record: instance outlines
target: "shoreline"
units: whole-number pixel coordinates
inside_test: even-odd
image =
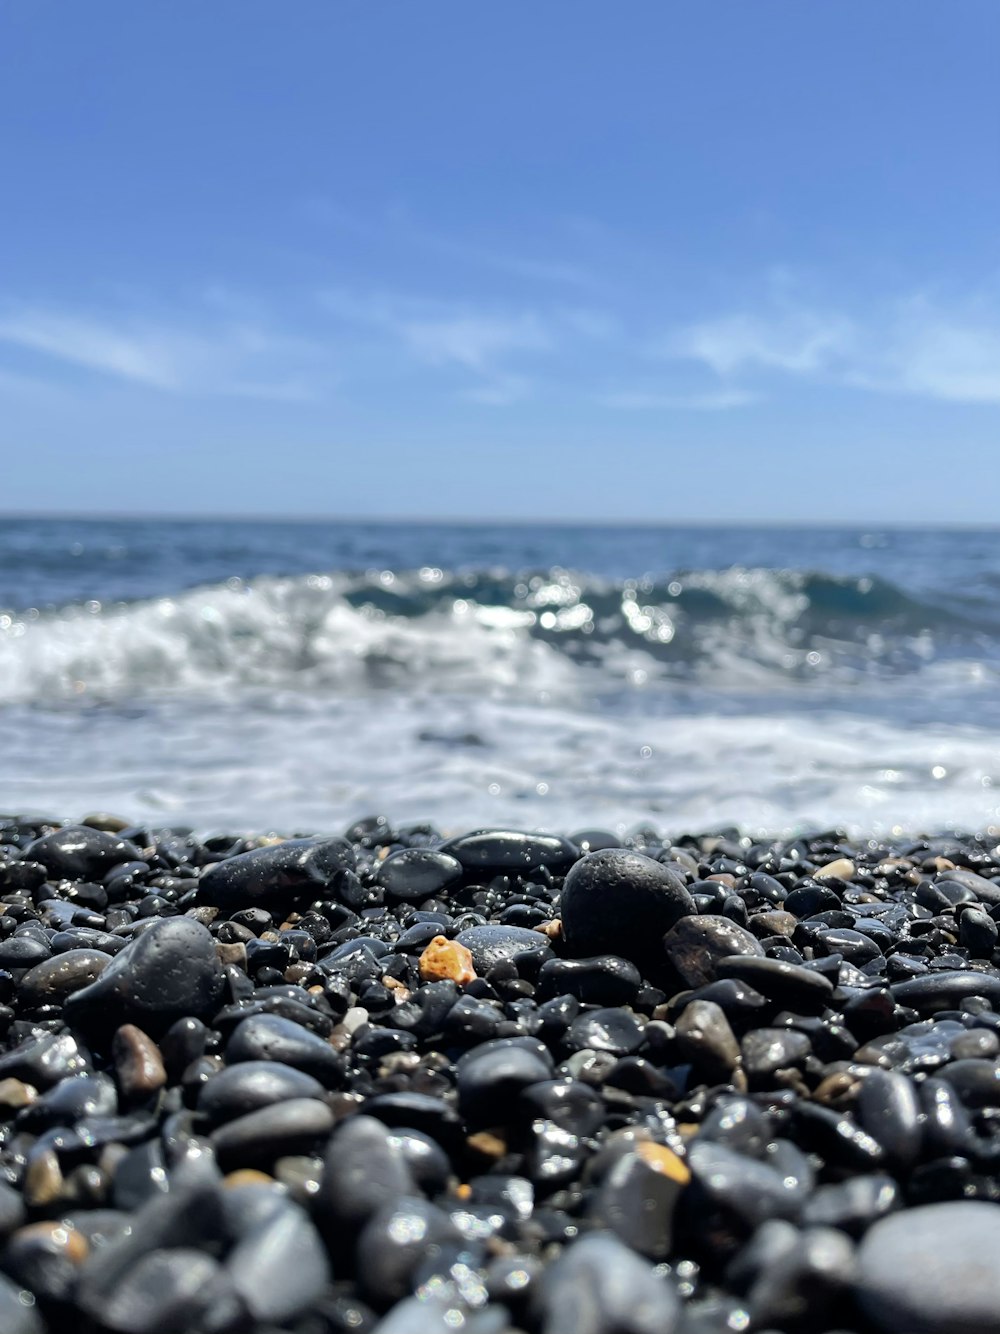
[[[73,1327],[141,1334],[168,1327],[196,1331],[354,1330],[404,1334],[651,1330],[682,1333],[751,1327],[788,1331],[995,1328],[1000,1278],[973,1261],[1000,1231],[1000,852],[995,834],[849,842],[829,830],[768,845],[725,831],[660,843],[653,831],[560,835],[478,830],[445,839],[432,827],[364,818],[341,833],[296,839],[184,835],[97,815],[76,826],[0,817],[0,1321],[13,1334],[58,1334]]]

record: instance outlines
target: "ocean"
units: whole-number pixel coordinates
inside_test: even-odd
[[[851,834],[911,834],[1000,827],[1000,531],[883,528],[201,520],[8,518],[0,520],[0,809],[70,818],[105,809],[161,827],[289,832],[338,830],[360,817],[384,812],[396,821],[430,821],[446,832],[484,825],[572,830],[598,827],[622,833],[643,823],[669,835],[737,826],[755,835],[839,827]]]

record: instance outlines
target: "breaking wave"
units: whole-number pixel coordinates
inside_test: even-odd
[[[679,571],[666,578],[612,581],[559,569],[517,575],[496,571],[456,573],[426,566],[418,570],[234,579],[161,598],[0,614],[0,703],[118,699],[155,692],[196,693],[254,687],[310,692],[357,693],[385,689],[523,696],[661,687],[687,682],[724,689],[829,686],[936,674],[963,682],[998,678],[1000,625],[991,606],[944,606],[912,596],[885,579],[763,568]]]

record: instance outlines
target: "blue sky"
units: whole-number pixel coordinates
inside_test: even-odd
[[[128,2],[37,3],[0,7],[0,449],[4,510],[717,519],[996,520],[1000,495],[1000,10],[993,0],[842,0],[830,5],[787,0],[475,3],[463,0]]]

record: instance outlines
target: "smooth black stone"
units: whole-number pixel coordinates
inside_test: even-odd
[[[325,1038],[331,1034],[334,1025],[331,1017],[306,1003],[307,996],[299,989],[299,1000],[283,994],[278,989],[258,988],[253,995],[232,1004],[217,1012],[213,1019],[213,1026],[227,1036],[238,1024],[253,1016],[270,1015],[282,1018]]]
[[[433,1138],[409,1127],[389,1131],[389,1142],[392,1147],[399,1150],[419,1190],[432,1197],[444,1191],[451,1177],[451,1165],[447,1154]]]
[[[869,936],[850,928],[836,927],[824,932],[822,936],[823,947],[832,954],[837,953],[841,955],[849,962],[858,967],[882,957],[882,952],[875,940]]]
[[[198,1110],[210,1119],[211,1124],[218,1124],[270,1105],[294,1098],[323,1099],[324,1087],[310,1075],[289,1065],[265,1060],[252,1060],[229,1066],[203,1085],[198,1096]]]
[[[673,1286],[655,1272],[653,1266],[611,1233],[595,1232],[571,1244],[541,1276],[533,1306],[544,1334],[611,1334],[620,1330],[624,1334],[673,1334],[681,1315],[680,1301]]]
[[[111,961],[111,955],[91,949],[73,949],[54,956],[36,965],[23,975],[18,986],[18,999],[24,1010],[47,1004],[61,1004],[67,996],[95,981]]]
[[[522,874],[545,867],[554,874],[564,874],[580,856],[580,848],[563,837],[504,830],[480,830],[449,840],[441,846],[440,851],[452,855],[466,871],[485,872],[518,872]]]
[[[537,985],[541,994],[551,996],[570,995],[585,1003],[608,1006],[617,1005],[629,1005],[635,1000],[642,982],[641,976],[634,964],[616,955],[604,955],[583,959],[548,959],[540,968]]]
[[[337,1087],[342,1079],[344,1068],[343,1058],[322,1038],[300,1025],[278,1015],[263,1014],[250,1017],[239,1023],[226,1044],[225,1053],[227,1062],[232,1065],[249,1061],[267,1061],[293,1067],[315,1077],[325,1087]]]
[[[748,1233],[769,1219],[778,1218],[794,1221],[800,1216],[804,1203],[803,1192],[796,1181],[790,1186],[779,1172],[764,1163],[744,1156],[721,1144],[699,1137],[689,1146],[688,1161],[694,1186],[692,1204],[702,1199],[707,1207],[721,1209]]]
[[[461,1235],[453,1222],[444,1211],[420,1197],[403,1195],[385,1204],[367,1222],[359,1236],[356,1259],[358,1279],[364,1296],[382,1311],[410,1294],[412,1273],[429,1249],[461,1241]]]
[[[412,1196],[419,1193],[401,1143],[381,1122],[372,1117],[358,1114],[350,1117],[337,1128],[327,1145],[317,1207],[335,1226],[350,1231],[363,1226],[378,1209],[402,1196]]]
[[[47,942],[28,935],[14,935],[0,942],[0,968],[11,970],[29,970],[51,957],[51,950]]]
[[[459,1111],[469,1124],[482,1125],[500,1124],[510,1112],[523,1089],[551,1078],[553,1073],[552,1059],[544,1045],[534,1039],[510,1038],[483,1043],[463,1055],[456,1064],[456,1083]]]
[[[824,911],[841,909],[841,900],[837,893],[828,885],[804,885],[790,892],[785,898],[782,905],[783,909],[802,919],[811,917]]]
[[[455,1145],[461,1133],[461,1121],[450,1103],[431,1095],[413,1092],[380,1093],[366,1100],[362,1109],[365,1114],[374,1117],[392,1129],[415,1130],[427,1135],[447,1149]]]
[[[965,1106],[972,1109],[1000,1107],[1000,1061],[980,1059],[960,1059],[943,1066],[940,1071],[940,1078],[952,1086]]]
[[[156,1196],[166,1194],[170,1188],[163,1145],[157,1140],[151,1140],[134,1147],[121,1159],[115,1171],[112,1189],[112,1201],[116,1209],[128,1212],[134,1211]]]
[[[679,873],[641,854],[614,848],[587,854],[572,867],[563,884],[560,905],[564,944],[568,954],[580,958],[612,953],[632,961],[647,975],[656,978],[667,967],[661,943],[666,932],[681,918],[694,911],[694,903]]]
[[[36,1037],[30,1037],[0,1057],[0,1079],[10,1077],[22,1080],[40,1089],[47,1089],[68,1076],[89,1072],[91,1068],[89,1055],[71,1033],[52,1034],[46,1033]]]
[[[545,944],[545,939],[536,931],[523,927],[489,924],[470,927],[458,933],[455,938],[456,942],[469,950],[472,955],[474,969],[479,976],[486,976],[495,965],[503,961],[514,959],[521,954]]]
[[[20,891],[32,892],[40,888],[47,880],[47,869],[41,862],[24,859],[0,864],[0,888],[5,893],[14,893]]]
[[[839,1316],[850,1319],[853,1312],[850,1291],[855,1271],[854,1247],[843,1232],[833,1228],[811,1227],[801,1233],[788,1251],[761,1272],[747,1296],[754,1328],[809,1329],[821,1324],[831,1329]]]
[[[467,994],[458,999],[448,1012],[444,1024],[444,1032],[448,1037],[469,1042],[490,1040],[498,1037],[500,1027],[504,1020],[504,1013],[497,1005]]]
[[[947,881],[971,891],[977,900],[993,907],[1000,906],[1000,880],[991,879],[965,868],[958,868],[942,873],[938,882]]]
[[[652,1260],[664,1260],[672,1247],[674,1212],[683,1187],[681,1182],[657,1170],[634,1151],[620,1156],[603,1178],[592,1200],[589,1216],[596,1225],[611,1230],[634,1251]]]
[[[382,862],[377,873],[377,881],[385,890],[390,902],[420,903],[447,890],[462,879],[464,872],[462,862],[445,851],[422,848],[409,848],[391,855]]]
[[[43,1228],[29,1228],[12,1239],[0,1255],[0,1266],[8,1277],[45,1302],[64,1302],[71,1296],[77,1276],[77,1266],[67,1253],[67,1231],[57,1228]]]
[[[578,847],[582,854],[614,848],[622,848],[621,839],[611,831],[597,829],[579,831],[570,835],[570,841]]]
[[[884,1149],[887,1161],[899,1170],[905,1171],[919,1159],[923,1137],[923,1118],[915,1086],[910,1078],[900,1072],[875,1069],[863,1080],[857,1100],[857,1117],[860,1124]]]
[[[700,1002],[708,1002],[718,1006],[737,1033],[761,1021],[763,1014],[769,1010],[771,1002],[753,987],[734,978],[727,978],[689,992],[683,993],[671,1003],[675,1020],[691,1005]]]
[[[738,1154],[754,1157],[761,1156],[770,1137],[770,1129],[766,1118],[760,1108],[748,1098],[740,1095],[725,1095],[717,1100],[703,1119],[698,1137],[699,1142],[715,1142]]]
[[[904,1330],[911,1334],[996,1334],[1000,1329],[1000,1269],[993,1260],[1000,1247],[1000,1210],[993,1204],[977,1201],[959,1201],[910,1209],[877,1222],[867,1233],[858,1251],[858,1270],[855,1287],[858,1301],[876,1328],[890,1334]]]
[[[18,1126],[36,1133],[54,1126],[71,1126],[83,1118],[113,1116],[118,1113],[118,1094],[113,1080],[106,1073],[66,1076],[46,1092],[32,1105],[24,1109],[18,1116]]]
[[[51,879],[88,880],[101,877],[119,863],[141,860],[141,850],[133,843],[116,835],[82,826],[66,826],[41,836],[25,850],[25,859],[43,864]]]
[[[327,1253],[313,1224],[304,1210],[275,1191],[268,1191],[274,1198],[274,1206],[266,1216],[244,1232],[225,1260],[225,1271],[243,1305],[254,1320],[284,1323],[310,1308],[325,1290],[332,1276]]]
[[[131,1217],[129,1229],[92,1251],[81,1267],[77,1301],[84,1312],[99,1320],[112,1296],[123,1280],[145,1256],[167,1249],[216,1243],[223,1234],[224,1219],[222,1193],[215,1185],[199,1182],[188,1184],[178,1184],[165,1196],[151,1200]]]
[[[871,1174],[854,1177],[844,1182],[819,1186],[807,1202],[802,1217],[803,1226],[834,1226],[858,1238],[873,1222],[901,1207],[902,1201],[899,1184],[888,1174]]]
[[[663,947],[671,964],[685,985],[692,988],[704,986],[716,980],[717,963],[722,959],[734,955],[763,957],[764,951],[758,940],[748,931],[725,916],[699,914],[695,916],[683,917],[664,935]]]
[[[201,1330],[219,1321],[235,1322],[241,1315],[241,1305],[217,1260],[203,1252],[186,1246],[145,1255],[108,1295],[100,1310],[101,1323],[121,1334],[166,1334],[174,1329]]]
[[[800,966],[770,958],[733,956],[719,961],[717,969],[720,978],[733,978],[748,984],[765,996],[794,1012],[814,1013],[825,1008],[834,992],[834,985],[822,974]]]
[[[983,996],[995,1007],[1000,1006],[1000,976],[974,971],[955,971],[949,970],[931,973],[892,985],[892,995],[897,1002],[925,1014],[954,1008],[969,996]]]
[[[0,1274],[0,1328],[7,1334],[44,1334],[45,1327],[31,1297],[25,1290],[2,1274]]]
[[[605,1007],[600,1009],[584,1011],[573,1020],[566,1033],[563,1045],[571,1051],[579,1051],[587,1049],[611,1053],[616,1056],[624,1056],[636,1052],[641,1046],[644,1038],[643,1029],[634,1014],[629,1009]]]
[[[879,1141],[869,1134],[848,1115],[819,1105],[801,1101],[795,1106],[793,1114],[799,1143],[816,1152],[830,1165],[855,1171],[870,1171],[882,1165],[887,1156]]]
[[[968,950],[972,958],[990,959],[998,944],[998,926],[987,913],[979,909],[970,909],[963,912],[959,922],[959,945]]]
[[[0,1238],[5,1238],[26,1221],[26,1208],[21,1193],[0,1177]]]
[[[586,1138],[596,1134],[605,1119],[605,1107],[602,1099],[593,1088],[579,1080],[558,1079],[542,1081],[524,1089],[521,1094],[517,1113],[527,1119],[543,1119],[579,1138]]]
[[[761,1028],[746,1034],[741,1041],[741,1051],[743,1067],[752,1086],[769,1086],[773,1075],[778,1071],[792,1066],[801,1066],[811,1051],[811,1042],[806,1035],[791,1029]]]
[[[208,1017],[219,1005],[223,992],[223,972],[216,955],[214,942],[207,929],[196,921],[180,917],[153,922],[111,961],[94,983],[68,996],[63,1010],[69,1025],[103,1030],[131,1021],[156,1037],[180,1017]]]
[[[262,907],[282,910],[323,897],[324,888],[342,871],[353,871],[356,864],[356,853],[347,841],[337,836],[287,840],[283,843],[248,851],[212,864],[204,871],[198,884],[198,901],[204,904],[232,910]]]
[[[334,1115],[326,1104],[314,1098],[299,1097],[263,1107],[227,1122],[211,1134],[210,1140],[222,1166],[273,1162],[276,1158],[292,1154],[310,1152],[324,1143],[334,1126]]]

